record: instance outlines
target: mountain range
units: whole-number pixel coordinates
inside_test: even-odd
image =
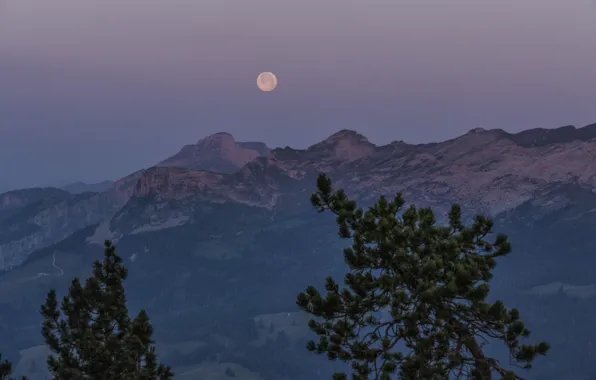
[[[182,148],[180,152],[147,169],[140,170],[103,187],[39,188],[15,190],[0,195],[0,331],[0,349],[18,357],[18,370],[40,380],[45,376],[37,310],[50,286],[65,291],[72,276],[84,276],[99,256],[104,239],[112,239],[130,267],[128,290],[131,309],[148,308],[158,334],[158,350],[172,363],[182,379],[219,378],[274,379],[328,378],[334,365],[305,351],[303,344],[308,334],[305,316],[296,311],[294,296],[310,283],[320,284],[327,275],[343,276],[345,268],[332,217],[313,212],[309,200],[318,173],[327,173],[337,186],[366,205],[383,195],[403,194],[407,202],[434,208],[440,221],[452,202],[460,203],[466,215],[485,214],[493,217],[499,230],[509,234],[515,251],[499,266],[495,280],[495,294],[520,307],[535,332],[553,343],[553,357],[540,363],[528,379],[586,379],[596,374],[596,365],[588,364],[596,331],[590,317],[596,310],[596,280],[593,273],[596,217],[596,124],[582,128],[533,129],[514,134],[499,130],[476,129],[449,141],[414,145],[399,141],[377,146],[356,131],[342,130],[306,149],[270,148],[260,142],[237,142],[229,133],[217,133]]]

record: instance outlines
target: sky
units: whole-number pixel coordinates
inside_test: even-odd
[[[579,127],[596,122],[596,0],[181,0],[0,0],[0,189],[80,180],[91,182],[117,178],[153,164],[209,134],[224,130],[240,141],[262,141],[273,147],[289,145],[304,148],[343,128],[357,130],[379,145],[398,140],[416,143],[450,139],[476,127],[504,129],[513,132],[536,127],[550,128],[571,124]],[[256,86],[256,76],[263,71],[273,71],[280,81],[277,90],[263,94]]]

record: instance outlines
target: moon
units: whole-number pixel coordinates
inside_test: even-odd
[[[272,91],[277,87],[278,81],[276,76],[271,72],[263,72],[258,75],[258,76],[256,81],[257,85],[261,91],[266,92]]]

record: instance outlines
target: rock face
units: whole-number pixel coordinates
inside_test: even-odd
[[[536,129],[513,134],[498,130],[475,129],[457,138],[439,143],[412,145],[400,141],[377,147],[356,131],[342,130],[307,149],[280,148],[271,150],[264,144],[236,142],[229,133],[218,133],[200,140],[197,144],[185,146],[179,153],[161,162],[155,167],[135,173],[116,182],[102,193],[73,195],[58,189],[28,189],[9,192],[0,196],[0,269],[18,265],[29,253],[59,241],[79,229],[101,223],[100,228],[110,236],[185,224],[199,202],[224,203],[228,202],[277,210],[290,209],[308,203],[305,194],[312,190],[316,176],[320,172],[329,173],[337,186],[364,200],[402,192],[407,201],[444,211],[453,202],[458,202],[467,210],[495,215],[515,208],[534,198],[543,200],[545,191],[553,184],[571,184],[593,192],[596,188],[596,124],[578,129],[568,126],[553,130]],[[125,221],[133,215],[145,215],[127,227]]]

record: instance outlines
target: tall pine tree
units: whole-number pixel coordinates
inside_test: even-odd
[[[42,334],[52,353],[48,358],[47,363],[54,380],[115,380],[165,380],[172,379],[173,375],[169,367],[157,363],[157,355],[152,339],[153,330],[146,312],[142,310],[132,321],[129,316],[123,283],[127,276],[127,271],[110,241],[106,241],[103,262],[94,262],[93,275],[82,284],[77,277],[72,282],[68,294],[59,306],[55,290],[50,291],[40,311],[43,317]]]
[[[433,212],[429,209],[418,209],[412,206],[403,211],[404,201],[399,193],[391,202],[382,197],[365,212],[341,190],[334,192],[330,179],[321,174],[311,201],[319,212],[329,210],[336,215],[340,237],[352,240],[352,247],[344,250],[345,260],[350,269],[345,278],[343,288],[332,278],[327,278],[324,296],[312,285],[297,297],[297,305],[315,317],[308,325],[319,337],[318,342],[309,341],[308,350],[327,355],[330,360],[340,360],[351,364],[354,380],[399,378],[404,380],[437,379],[521,379],[520,375],[485,354],[484,345],[490,342],[502,342],[508,351],[511,363],[529,369],[535,356],[547,354],[548,344],[524,345],[520,341],[531,333],[524,325],[516,309],[509,309],[500,301],[488,302],[489,284],[498,258],[510,253],[510,245],[505,235],[498,235],[492,243],[487,239],[492,233],[492,221],[478,216],[469,228],[462,223],[460,207],[454,205],[449,214],[449,226],[437,226]],[[333,379],[347,379],[347,374],[338,372]]]

